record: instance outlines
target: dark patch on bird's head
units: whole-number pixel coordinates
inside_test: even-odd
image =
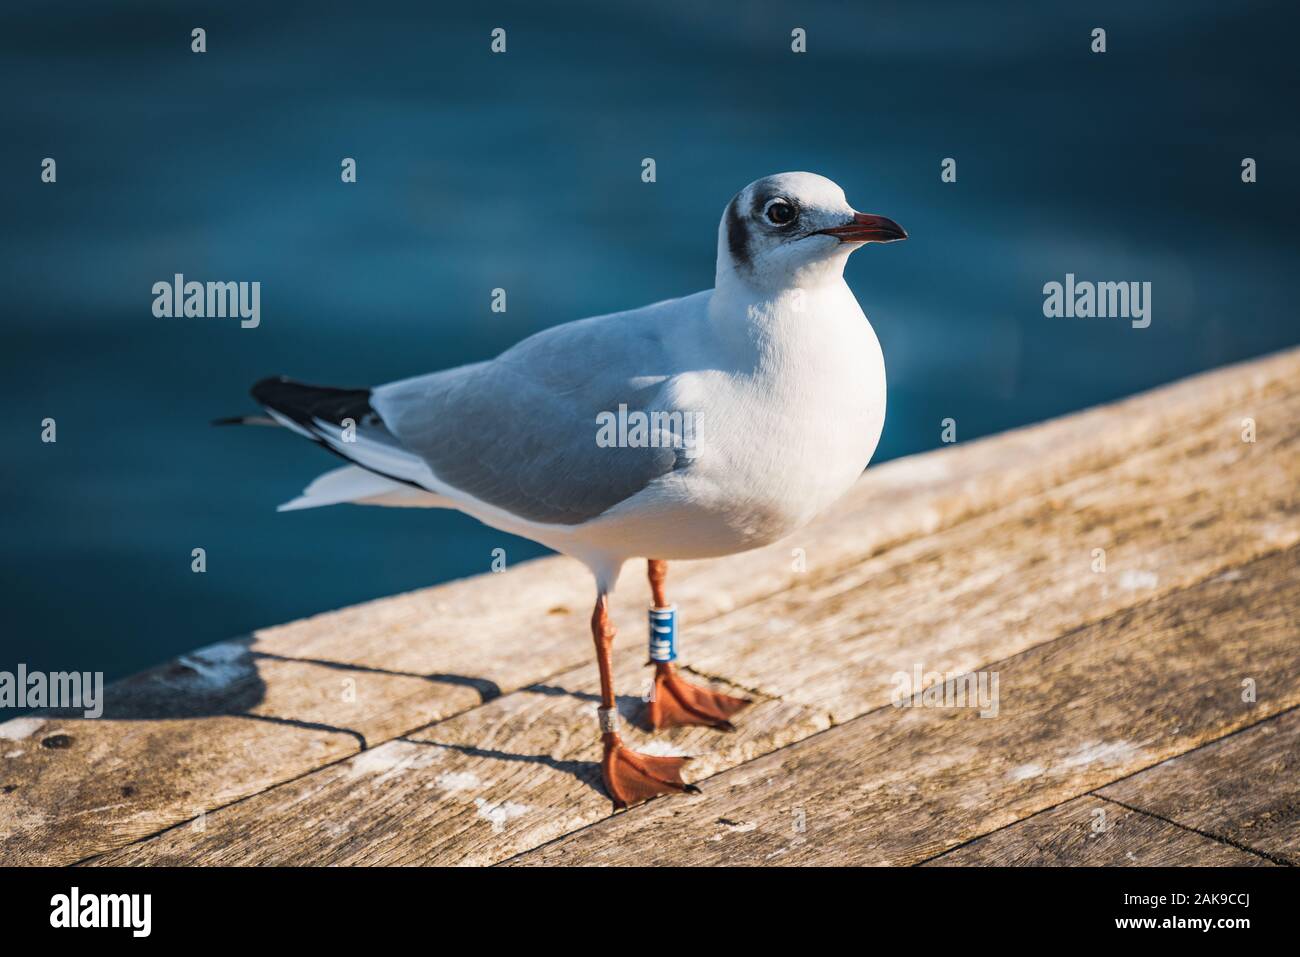
[[[749,248],[749,232],[745,219],[740,210],[743,192],[734,197],[728,205],[726,213],[726,224],[728,248],[734,264],[740,268],[749,268],[751,264],[751,256]]]
[[[764,217],[769,204],[775,200],[781,200],[797,213],[798,205],[781,187],[774,177],[768,177],[757,181],[736,195],[727,206],[725,214],[726,242],[733,264],[740,270],[752,270],[758,247],[764,241],[778,241],[791,235],[793,223],[781,224],[769,223]]]

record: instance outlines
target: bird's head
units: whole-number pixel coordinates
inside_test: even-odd
[[[895,222],[883,216],[857,212],[849,204],[841,187],[821,175],[804,172],[790,172],[763,177],[744,188],[726,207],[720,224],[717,267],[719,284],[729,275],[762,289],[815,286],[840,277],[848,255],[868,242],[891,242],[907,238],[907,233]]]

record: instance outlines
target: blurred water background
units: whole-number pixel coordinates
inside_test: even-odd
[[[336,460],[275,430],[212,430],[210,418],[251,410],[246,386],[268,373],[359,386],[485,358],[548,325],[688,293],[712,285],[716,222],[732,193],[764,173],[803,168],[835,178],[858,207],[898,219],[912,239],[858,253],[847,276],[883,342],[889,376],[889,416],[877,461],[936,447],[942,418],[955,417],[962,440],[1094,405],[1202,370],[1300,343],[1295,306],[1297,231],[1294,5],[1192,1],[1174,4],[768,3],[223,3],[60,3],[8,6],[0,16],[0,183],[4,498],[0,502],[0,668],[103,670],[115,678],[199,645],[350,603],[485,571],[498,545],[514,563],[543,552],[452,512],[343,507],[277,515],[274,509]],[[243,331],[234,320],[155,319],[150,286],[179,272],[193,279],[262,281],[261,327]],[[1152,282],[1152,324],[1043,318],[1042,285],[1070,271],[1081,279]],[[57,158],[57,185],[38,182],[43,157]],[[341,158],[358,159],[358,183],[340,183]],[[790,53],[791,28],[807,29],[808,54]],[[507,28],[507,54],[489,53],[489,32]],[[208,53],[189,52],[193,26],[207,29]],[[1241,183],[1240,161],[1258,159],[1259,183]],[[508,289],[508,313],[489,311],[492,288]],[[1108,30],[1108,53],[1089,52],[1094,26]],[[38,440],[44,417],[57,419],[57,445]],[[942,158],[958,160],[958,182],[940,183]],[[192,548],[207,549],[207,574],[190,572]],[[656,159],[658,182],[641,183],[641,158]]]

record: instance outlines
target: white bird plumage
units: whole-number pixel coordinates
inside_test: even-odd
[[[884,361],[876,335],[842,276],[846,258],[859,245],[906,238],[892,220],[854,211],[833,181],[808,173],[786,173],[757,180],[731,199],[720,222],[715,287],[687,297],[553,327],[521,342],[495,359],[366,389],[335,389],[270,378],[253,386],[253,395],[278,423],[322,445],[353,463],[316,478],[284,511],[340,503],[457,508],[492,526],[539,542],[587,564],[598,585],[591,625],[601,682],[602,776],[616,806],[693,788],[681,779],[682,758],[632,752],[618,734],[608,599],[625,561],[646,557],[654,602],[650,615],[650,652],[657,674],[646,712],[652,728],[694,723],[723,728],[748,701],[686,681],[675,669],[676,614],[663,592],[667,560],[722,556],[773,543],[801,527],[846,491],[868,464],[882,432],[886,394]],[[641,428],[607,431],[612,416],[624,423],[638,415]]]
[[[885,367],[876,335],[843,278],[844,262],[861,241],[820,231],[851,223],[854,213],[837,184],[811,173],[788,173],[764,178],[745,188],[728,206],[720,225],[715,288],[689,296],[545,329],[492,360],[376,387],[369,398],[386,434],[373,441],[363,421],[350,443],[337,423],[317,419],[313,436],[356,463],[322,475],[282,510],[344,503],[457,508],[494,527],[528,538],[587,563],[603,591],[611,590],[625,561],[631,558],[692,559],[729,554],[771,543],[795,531],[846,491],[870,460],[884,426]],[[689,413],[694,419],[693,455],[678,462],[656,450],[598,447],[598,414],[616,412],[620,404],[640,410]],[[763,217],[774,196],[796,203],[800,236],[793,238]],[[557,510],[522,507],[532,492],[557,503]],[[299,432],[306,431],[273,406],[270,414]],[[658,436],[661,445],[681,444],[681,436]],[[738,218],[747,244],[736,250]]]

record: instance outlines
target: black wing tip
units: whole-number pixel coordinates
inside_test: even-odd
[[[289,395],[297,397],[344,397],[355,398],[359,396],[369,396],[371,389],[363,387],[341,387],[320,385],[302,382],[284,375],[265,377],[257,382],[250,388],[250,395],[260,402],[265,399]]]
[[[359,421],[372,412],[369,404],[370,388],[342,388],[301,383],[286,376],[275,376],[262,379],[251,387],[250,394],[259,405],[289,418],[310,430],[316,418],[338,425],[345,417]]]
[[[295,386],[301,385],[283,374],[264,378],[256,382],[250,389],[250,394],[260,405],[267,405],[267,399],[281,394],[285,385]]]
[[[259,414],[247,414],[247,415],[224,417],[211,420],[210,425],[215,426],[251,425],[266,426],[277,426],[278,424],[274,419],[268,416]]]

